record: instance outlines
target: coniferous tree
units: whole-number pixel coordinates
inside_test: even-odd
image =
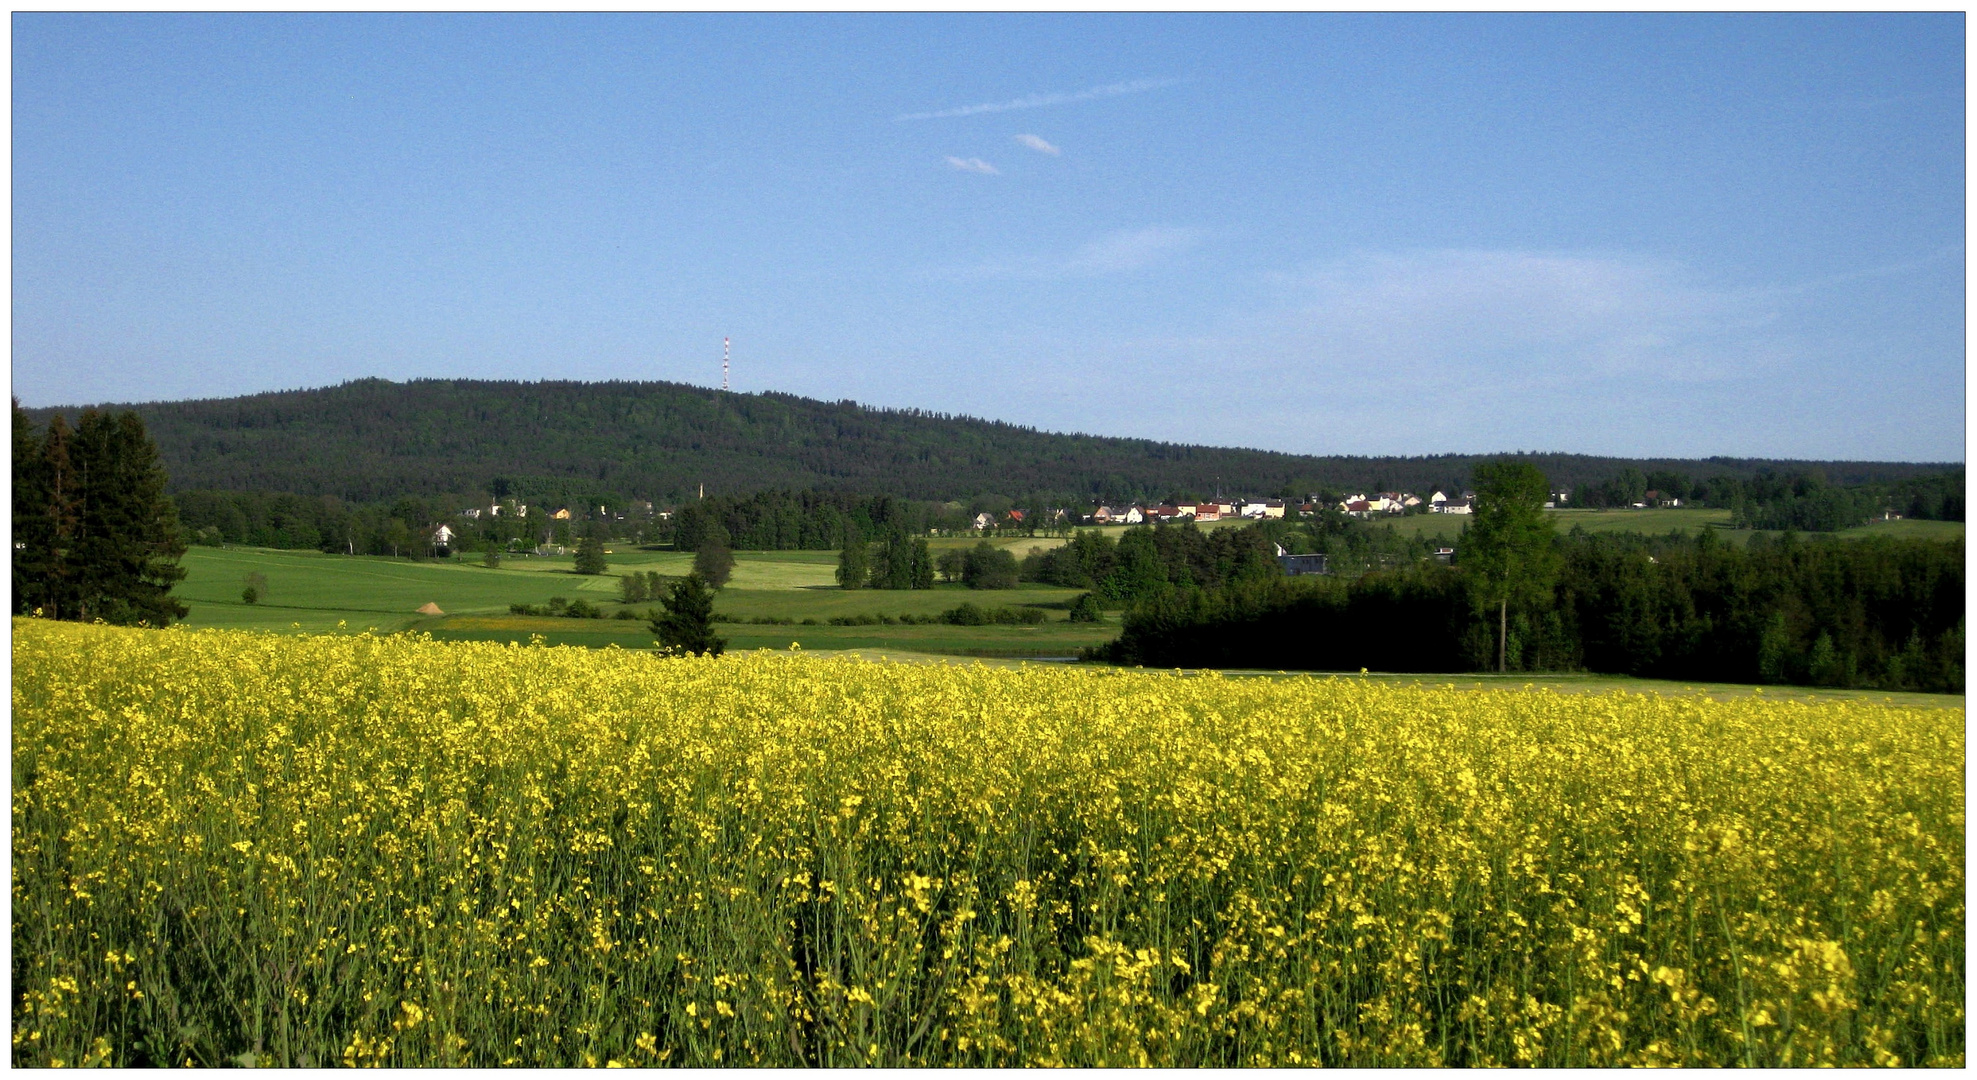
[[[604,545],[605,525],[601,522],[593,522],[586,531],[578,547],[575,558],[574,571],[579,574],[594,575],[602,574],[607,567]]]
[[[712,619],[713,592],[697,574],[691,573],[672,584],[668,593],[662,600],[663,611],[651,620],[649,625],[662,647],[670,651],[718,656],[725,650],[726,640],[714,634]]]
[[[187,609],[169,596],[170,588],[185,575],[176,562],[185,550],[173,502],[165,495],[166,479],[155,447],[135,413],[109,414],[86,409],[72,435],[59,414],[52,417],[46,435],[38,437],[20,415],[16,402],[15,514],[16,612],[41,610],[46,617],[161,626],[186,615]]]
[[[929,589],[933,588],[934,566],[927,541],[923,538],[916,538],[913,543],[911,571],[911,589]]]
[[[49,488],[46,478],[45,443],[15,398],[13,402],[12,537],[13,614],[28,614],[44,599],[42,586],[46,571],[44,564],[52,547],[52,524],[49,514]]]
[[[870,576],[872,587],[897,590],[931,587],[931,567],[924,540],[916,541],[901,527],[892,528],[878,550],[878,556],[871,567]],[[919,584],[919,562],[927,562],[926,585]]]
[[[855,527],[848,527],[845,532],[845,538],[835,578],[842,589],[864,589],[869,584],[870,570],[870,560],[866,541]]]

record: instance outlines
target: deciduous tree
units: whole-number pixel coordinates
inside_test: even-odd
[[[1501,461],[1479,464],[1473,474],[1477,495],[1472,521],[1457,544],[1460,563],[1469,574],[1478,606],[1498,608],[1498,671],[1506,671],[1509,606],[1535,604],[1550,594],[1561,564],[1552,523],[1542,509],[1549,493],[1545,475],[1527,462]]]

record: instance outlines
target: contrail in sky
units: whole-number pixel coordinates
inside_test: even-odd
[[[896,122],[960,117],[1050,106],[1148,91],[1174,85],[1184,81],[1180,79],[1142,79],[1098,87],[1074,93],[1035,94],[1005,102],[979,104],[937,111],[901,115],[894,118]]]

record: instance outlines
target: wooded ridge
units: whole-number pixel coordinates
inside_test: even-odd
[[[1939,464],[1775,461],[1755,459],[1625,459],[1566,454],[1455,454],[1413,457],[1321,456],[1050,432],[971,417],[815,400],[782,393],[732,393],[677,383],[362,379],[333,386],[231,398],[105,406],[135,409],[156,441],[174,490],[262,491],[334,496],[354,502],[484,492],[504,480],[517,495],[567,504],[633,498],[671,504],[704,491],[732,495],[773,488],[882,492],[918,500],[1048,492],[1093,501],[1155,500],[1179,492],[1298,496],[1320,489],[1461,487],[1477,461],[1508,456],[1532,462],[1561,488],[1603,480],[1623,467],[1744,477],[1764,468],[1821,469],[1833,483],[1893,481],[1961,466]],[[80,406],[28,410],[39,424],[58,410],[73,419]]]

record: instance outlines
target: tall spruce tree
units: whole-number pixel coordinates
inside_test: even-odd
[[[17,397],[13,402],[12,535],[13,614],[27,614],[45,602],[45,563],[52,548],[52,524],[49,513],[49,486],[46,479],[45,441],[21,408]]]
[[[670,651],[718,656],[725,650],[726,640],[714,634],[712,618],[713,592],[697,574],[691,573],[673,583],[662,601],[663,611],[650,621],[649,626],[663,648]]]
[[[607,568],[604,546],[606,527],[600,520],[590,523],[577,549],[574,564],[574,572],[586,575],[601,575]]]
[[[870,583],[871,566],[867,543],[859,529],[854,525],[847,525],[835,579],[842,589],[863,589]]]
[[[106,621],[114,624],[163,626],[186,615],[186,607],[169,596],[171,588],[186,572],[176,564],[185,551],[174,504],[166,494],[167,481],[155,446],[135,412],[114,415],[85,409],[72,435],[59,414],[51,419],[46,436],[37,436],[16,403],[15,512],[16,612],[40,610],[49,618]]]
[[[911,589],[932,589],[934,582],[934,566],[927,541],[923,538],[916,538],[913,543],[911,567]]]

